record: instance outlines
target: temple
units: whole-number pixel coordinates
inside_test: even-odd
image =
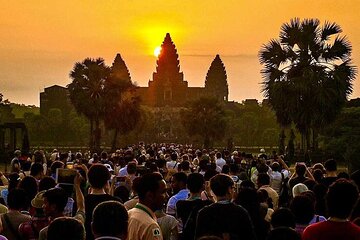
[[[207,75],[205,87],[189,87],[188,82],[184,80],[184,76],[180,69],[180,63],[178,59],[177,49],[171,38],[169,33],[167,33],[161,47],[161,51],[158,57],[156,70],[153,74],[153,79],[148,82],[148,87],[139,87],[137,91],[142,100],[142,104],[154,107],[162,107],[166,106],[175,107],[179,107],[184,106],[186,102],[197,99],[203,96],[209,95],[225,101],[228,101],[228,89],[227,78],[224,66],[218,54],[212,64]],[[210,76],[210,80],[208,80],[209,74]]]

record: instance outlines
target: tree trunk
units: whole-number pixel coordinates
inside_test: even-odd
[[[115,131],[114,134],[112,142],[112,145],[111,150],[114,152],[116,150],[117,146],[118,129],[113,130]]]
[[[99,119],[96,119],[95,121],[95,125],[94,138],[95,136],[94,143],[94,147],[97,152],[100,152],[100,148],[101,134],[100,123]]]
[[[94,126],[93,121],[94,120],[90,119],[90,132],[89,143],[90,151],[93,152],[95,151],[94,146]]]

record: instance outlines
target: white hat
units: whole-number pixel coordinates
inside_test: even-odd
[[[110,171],[108,172],[113,172],[114,171],[111,166],[110,164],[104,164],[104,166]]]

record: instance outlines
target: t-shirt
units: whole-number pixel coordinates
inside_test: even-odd
[[[247,212],[244,208],[240,206],[233,203],[228,202],[228,203],[217,202],[205,207],[199,211],[197,219],[196,230],[195,236],[198,238],[202,236],[212,235],[232,240],[238,239],[247,240],[255,240],[256,238],[254,231],[253,225]]]
[[[165,216],[157,218],[157,221],[161,229],[163,237],[163,240],[171,240],[171,231],[178,226],[178,222],[175,217],[174,217],[170,215],[165,215]]]
[[[94,239],[91,229],[91,227],[92,215],[93,211],[98,204],[103,202],[112,200],[121,202],[121,200],[108,194],[98,194],[100,195],[92,194],[88,194],[85,198],[85,208],[86,218],[85,222],[86,238],[87,240],[91,240]]]
[[[360,227],[356,225],[351,222],[341,222],[327,221],[323,221],[325,222],[316,223],[309,226],[305,229],[302,236],[302,240],[360,240]]]
[[[195,200],[179,200],[176,204],[177,215],[176,213],[177,218],[181,220],[183,228],[183,239],[188,239],[192,238],[195,234],[196,222],[197,215],[200,210],[204,207],[213,203],[209,200],[193,199]]]

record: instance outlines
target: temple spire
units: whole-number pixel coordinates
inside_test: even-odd
[[[208,95],[213,96],[219,99],[219,100],[223,100],[227,101],[228,99],[228,89],[227,76],[226,72],[225,67],[219,55],[217,54],[210,67],[207,73],[206,79],[205,82],[205,90]]]

